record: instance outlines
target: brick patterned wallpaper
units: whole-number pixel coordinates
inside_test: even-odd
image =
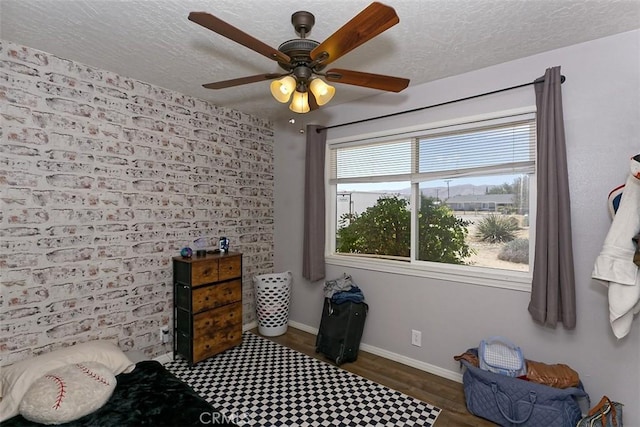
[[[270,122],[152,85],[0,40],[0,109],[1,127],[0,162],[0,352],[3,365],[64,346],[93,339],[107,339],[118,343],[123,350],[137,349],[152,357],[171,351],[171,345],[158,342],[159,326],[172,323],[172,259],[184,245],[193,247],[194,238],[206,237],[214,248],[220,235],[229,237],[232,251],[243,251],[243,320],[245,324],[255,320],[252,275],[273,272],[273,128]]]

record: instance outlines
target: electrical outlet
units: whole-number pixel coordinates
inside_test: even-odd
[[[416,330],[412,330],[411,333],[411,344],[415,346],[421,347],[421,331]]]
[[[169,341],[169,330],[168,326],[162,326],[160,329],[160,339],[162,343],[168,343]]]

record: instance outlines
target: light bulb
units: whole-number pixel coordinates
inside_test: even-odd
[[[329,102],[333,97],[335,93],[335,88],[327,84],[322,80],[318,78],[314,78],[311,82],[309,87],[315,97],[317,104],[321,106]]]
[[[300,92],[296,90],[293,95],[293,99],[290,105],[290,110],[299,113],[306,113],[310,111],[310,108],[308,102],[308,92]]]
[[[296,81],[294,77],[290,76],[286,76],[281,79],[273,81],[270,85],[270,89],[273,96],[276,100],[282,103],[288,102],[290,98],[296,87]]]

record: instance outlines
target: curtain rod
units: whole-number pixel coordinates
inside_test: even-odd
[[[399,115],[423,110],[472,99],[524,87],[538,83],[544,82],[544,76],[531,82],[500,89],[475,95],[426,106],[403,111],[397,112],[375,117],[368,118],[340,124],[325,127],[316,129],[316,132],[319,133],[324,130],[362,123],[379,119],[387,118]],[[566,78],[564,75],[561,75],[561,84],[565,82]]]

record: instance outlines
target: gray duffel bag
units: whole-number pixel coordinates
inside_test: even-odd
[[[465,360],[460,360],[466,369],[463,375],[463,384],[467,409],[473,414],[503,426],[534,427],[575,427],[582,416],[579,399],[585,400],[588,408],[588,396],[581,383],[576,387],[571,387],[563,389],[547,386],[522,379],[494,373],[480,369],[472,365]]]

